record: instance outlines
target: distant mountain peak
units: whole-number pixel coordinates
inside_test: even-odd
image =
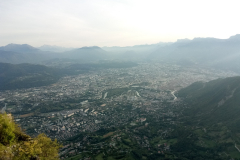
[[[192,40],[193,41],[207,41],[211,40],[209,41],[214,40],[221,40],[216,38],[211,37],[207,37],[203,38],[201,37],[197,37]]]
[[[177,42],[187,42],[192,41],[190,39],[186,38],[184,39],[177,39]]]
[[[54,45],[47,45],[45,44],[37,48],[43,51],[56,52],[63,52],[75,49],[76,48],[70,48],[72,47],[67,48]]]
[[[0,47],[0,50],[8,51],[21,52],[35,52],[40,50],[27,44],[16,44],[12,43],[10,44],[9,44],[5,46]]]
[[[93,46],[87,47],[88,46],[80,48],[78,49],[101,49],[101,48],[97,46]]]
[[[35,48],[27,44],[17,44],[11,43],[5,46],[6,47],[22,47]]]
[[[236,35],[230,37],[229,40],[240,40],[240,34],[236,34]]]

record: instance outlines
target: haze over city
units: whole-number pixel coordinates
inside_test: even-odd
[[[237,20],[240,13],[238,1],[234,0],[226,1],[220,1],[214,0],[210,1],[204,0],[199,1],[183,0],[176,0],[162,1],[152,0],[148,1],[138,0],[124,0],[120,1],[102,0],[80,1],[74,0],[68,1],[60,0],[44,1],[30,0],[7,0],[9,1],[0,0],[0,19],[1,23],[0,28],[0,47],[10,43],[23,44],[29,44],[36,47],[46,44],[67,47],[100,46],[129,46],[143,44],[152,44],[162,42],[174,42],[178,39],[183,39],[187,38],[192,39],[195,37],[213,37],[222,39],[226,39],[233,35],[240,33],[240,22]]]
[[[147,0],[21,0],[0,0],[0,160],[13,160],[17,159],[32,160],[150,160],[240,160],[240,46],[240,39],[239,2],[232,0],[225,1],[221,0]]]

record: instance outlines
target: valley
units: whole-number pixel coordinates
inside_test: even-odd
[[[191,90],[191,84],[197,81],[203,83],[220,78],[236,76],[239,74],[230,71],[226,72],[208,68],[188,67],[177,65],[158,63],[138,63],[137,66],[126,68],[106,68],[96,71],[92,70],[88,72],[68,76],[64,76],[54,83],[48,86],[11,90],[0,91],[0,103],[6,112],[13,114],[16,122],[32,136],[36,136],[40,133],[44,133],[53,139],[57,138],[64,146],[59,153],[62,158],[68,159],[87,159],[92,156],[96,159],[146,159],[143,157],[148,157],[148,159],[155,159],[156,157],[169,158],[179,157],[194,158],[190,156],[205,157],[202,159],[224,159],[230,157],[239,157],[238,151],[235,146],[235,143],[240,144],[235,131],[229,135],[229,127],[222,123],[220,123],[214,126],[210,125],[201,125],[193,112],[193,117],[188,115],[190,111],[186,112],[190,104],[183,97],[181,93],[185,87],[190,86],[188,94],[192,94],[196,90]],[[210,152],[217,149],[219,151],[206,155],[202,155],[202,152]],[[197,148],[199,152],[191,151],[192,155],[189,153],[191,148]],[[186,147],[182,147],[183,142]]]
[[[53,0],[49,1],[25,0],[0,0],[0,156],[0,160],[240,160],[240,43],[239,2],[235,0],[231,1],[202,1],[180,0],[162,1],[152,0],[148,1],[140,0],[104,0],[78,1],[74,0],[62,1]]]

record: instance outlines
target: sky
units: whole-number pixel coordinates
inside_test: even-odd
[[[224,39],[228,38],[233,35],[240,33],[240,23],[239,19],[240,11],[239,6],[240,2],[237,0],[0,0],[0,47],[10,43],[23,44],[28,44],[37,47],[44,45],[54,45],[66,47],[100,46],[128,46],[144,44],[153,44],[161,42],[173,42],[179,39],[199,37],[212,37]]]

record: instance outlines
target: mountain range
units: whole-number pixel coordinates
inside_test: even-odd
[[[26,44],[18,45],[20,44],[11,44],[1,47],[0,48],[0,62],[11,63],[40,63],[51,60],[56,59],[70,59],[76,62],[90,62],[102,60],[111,60],[116,59],[120,60],[143,61],[172,62],[171,63],[186,65],[203,65],[223,69],[232,70],[236,72],[240,72],[240,35],[238,34],[227,39],[207,38],[194,38],[193,40],[185,39],[178,40],[173,43],[161,43],[149,45],[142,45],[122,47],[102,47],[102,48],[95,46],[90,47],[74,48],[75,49],[52,46],[47,46],[47,45],[37,48],[31,46]]]
[[[180,40],[172,44],[158,49],[154,52],[149,55],[150,60],[151,59],[160,59],[165,61],[167,60],[168,61],[181,62],[182,60],[191,62],[193,64],[198,64],[211,66],[224,68],[229,69],[233,69],[237,70],[239,69],[239,65],[238,65],[240,58],[240,35],[236,35],[227,39],[205,38],[196,38],[192,40]]]
[[[31,52],[36,52],[40,51],[40,50],[31,46],[27,44],[17,45],[19,44],[8,44],[8,45],[0,47],[0,50],[7,51],[18,52],[22,53]]]
[[[56,52],[63,52],[75,49],[76,48],[68,48],[56,46],[48,45],[44,45],[37,48],[43,51]]]

